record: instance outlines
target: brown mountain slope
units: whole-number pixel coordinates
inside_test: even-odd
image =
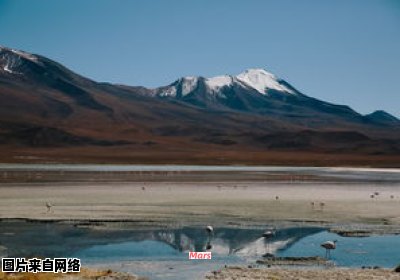
[[[185,96],[162,96],[163,88],[153,90],[144,88],[98,83],[77,75],[56,62],[43,57],[0,47],[0,161],[52,161],[69,162],[196,163],[297,164],[329,165],[346,164],[369,165],[400,165],[400,126],[397,121],[381,113],[365,117],[347,107],[334,105],[305,96],[283,81],[296,94],[289,96],[272,90],[266,95],[261,95],[249,87],[238,85],[223,88],[219,95],[212,95],[200,81],[194,90]],[[169,86],[179,86],[179,81]]]

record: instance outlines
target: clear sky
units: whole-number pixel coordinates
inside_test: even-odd
[[[305,94],[328,101],[349,105],[363,114],[378,109],[384,109],[400,118],[400,0],[191,0],[0,0],[0,44],[6,46],[44,55],[60,62],[79,73],[96,80],[151,87],[169,84],[178,77],[190,75],[201,75],[207,77],[224,74],[237,74],[248,68],[263,68],[286,80]]]

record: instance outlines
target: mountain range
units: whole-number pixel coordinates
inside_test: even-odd
[[[183,77],[168,85],[153,89],[137,86],[131,86],[97,82],[77,74],[58,63],[42,56],[0,46],[0,141],[1,161],[83,162],[180,163],[241,163],[252,164],[373,165],[400,166],[400,120],[386,112],[379,110],[365,116],[344,105],[337,105],[308,96],[298,91],[294,86],[263,69],[249,69],[235,76],[226,75],[209,78],[201,77]]]

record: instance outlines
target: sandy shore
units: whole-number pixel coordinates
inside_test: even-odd
[[[330,269],[321,270],[309,269],[261,269],[238,267],[232,267],[209,273],[206,277],[207,280],[230,280],[239,279],[280,280],[317,280],[321,279],[332,280],[341,280],[345,279],[358,280],[396,280],[400,279],[400,274],[386,269]],[[27,279],[46,280],[56,280],[60,279],[69,280],[144,280],[148,279],[129,274],[109,271],[103,271],[85,270],[78,274],[53,274],[41,273],[34,275],[25,273],[11,274],[0,273],[0,280],[23,280]]]
[[[315,280],[319,279],[334,280],[342,280],[346,279],[357,280],[395,280],[400,279],[400,273],[396,273],[391,270],[381,269],[321,269],[274,269],[276,268],[268,269],[260,269],[236,267],[232,267],[211,273],[206,278],[210,280],[222,280],[245,279],[286,280]]]
[[[69,273],[65,274],[53,273],[39,273],[35,274],[29,273],[4,273],[0,272],[0,280],[146,280],[148,279],[125,273],[116,272],[109,270],[102,271],[102,270],[83,269],[78,273]]]
[[[205,222],[219,224],[241,225],[262,224],[268,222],[322,223],[347,224],[400,225],[400,187],[396,184],[353,184],[335,183],[292,183],[255,182],[235,184],[230,182],[206,183],[161,183],[157,182],[149,183],[135,182],[131,183],[101,183],[79,184],[56,183],[52,184],[0,184],[0,218],[21,218],[47,220],[105,220],[145,222],[157,224],[168,223],[189,224]],[[47,212],[45,202],[53,204],[51,211]],[[370,194],[377,191],[381,194],[371,199]]]

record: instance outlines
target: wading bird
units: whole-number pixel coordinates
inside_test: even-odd
[[[212,235],[213,235],[214,231],[213,227],[209,225],[205,227],[205,229],[209,237]]]
[[[263,233],[262,236],[264,238],[266,247],[266,256],[267,254],[271,254],[270,251],[269,240],[273,237],[275,236],[275,230],[271,229],[273,230],[268,230]]]
[[[51,209],[53,206],[50,202],[46,202],[47,213],[51,211]]]
[[[326,259],[330,258],[331,254],[330,256],[330,251],[336,249],[336,246],[337,240],[333,240],[335,241],[327,241],[321,244],[320,246],[326,249],[325,259],[326,257]]]
[[[205,229],[207,233],[208,237],[206,245],[206,250],[210,250],[212,248],[211,241],[212,237],[214,233],[214,230],[212,226],[208,225]]]

